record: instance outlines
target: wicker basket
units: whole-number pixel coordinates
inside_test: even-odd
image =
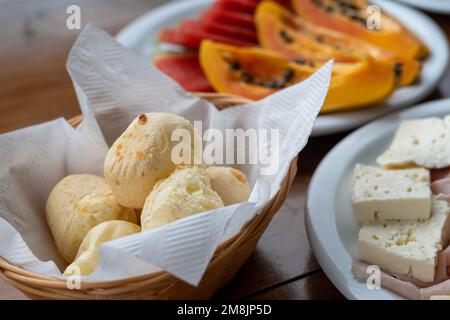
[[[88,282],[81,284],[81,289],[67,289],[65,281],[56,279],[30,272],[15,266],[0,258],[0,276],[32,299],[204,299],[211,298],[215,292],[229,282],[235,275],[255,248],[261,236],[275,214],[282,204],[295,177],[297,168],[297,159],[294,159],[277,195],[264,209],[242,228],[240,232],[219,246],[210,262],[201,282],[197,287],[191,286],[164,271],[157,272],[141,276],[114,281]],[[249,101],[239,97],[222,94],[209,94],[197,94],[212,102],[220,109],[249,102]],[[68,120],[75,127],[83,119],[79,116]]]

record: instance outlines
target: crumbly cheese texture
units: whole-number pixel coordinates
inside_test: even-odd
[[[87,233],[80,246],[75,260],[68,266],[64,272],[65,276],[76,275],[87,276],[95,271],[99,264],[99,255],[100,245],[103,243],[130,235],[140,232],[141,228],[136,224],[124,221],[114,220],[101,223],[93,228]]]
[[[200,142],[200,138],[189,121],[177,115],[165,113],[147,113],[137,117],[115,142],[106,155],[104,166],[104,173],[106,180],[112,189],[117,200],[123,206],[139,209],[143,207],[145,200],[158,180],[167,178],[176,168],[180,164],[193,164],[202,162],[202,153],[201,146],[195,141]]]
[[[358,255],[359,259],[368,263],[378,265],[384,270],[399,275],[409,276],[425,282],[432,282],[434,279],[436,262],[438,254],[448,242],[446,228],[446,223],[449,212],[449,206],[446,200],[443,196],[433,196],[432,201],[432,213],[429,219],[420,220],[390,221],[378,221],[365,223],[359,232],[358,243]]]
[[[434,117],[414,120],[408,120],[401,123],[390,146],[377,160],[379,164],[387,168],[404,168],[418,166],[431,169],[438,168],[442,168],[450,166],[450,116],[447,116],[443,119]]]
[[[246,175],[242,172],[236,169],[229,167],[218,167],[214,166],[207,169],[206,168],[205,175],[209,178],[212,189],[218,193],[224,204],[226,206],[247,201],[250,195],[250,187]]]
[[[46,207],[46,216],[49,227],[55,240],[56,247],[63,258],[68,262],[72,262],[76,255],[80,244],[85,236],[91,228],[103,222],[110,220],[123,220],[135,223],[137,219],[134,210],[125,208],[118,204],[111,189],[103,177],[92,175],[81,174],[79,175],[70,175],[61,180],[52,190],[47,200]]]
[[[219,195],[211,188],[208,177],[204,176],[204,169],[196,167],[179,168],[166,179],[157,183],[145,202],[141,215],[141,220],[142,230],[149,230],[195,214],[219,208],[224,206],[223,202]]]
[[[380,168],[358,164],[354,168],[352,187],[352,205],[354,214],[357,220],[361,222],[373,220],[393,220],[416,219],[424,219],[429,217],[431,212],[431,201],[430,174],[428,170],[421,168],[417,169],[387,170]]]

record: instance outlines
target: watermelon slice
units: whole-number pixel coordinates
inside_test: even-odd
[[[214,92],[199,63],[197,52],[194,53],[167,53],[157,54],[154,58],[154,65],[159,69],[181,85],[186,90],[192,92]]]
[[[217,6],[217,8],[229,10],[237,12],[243,12],[253,14],[255,10],[258,5],[262,0],[219,0],[212,6]],[[290,0],[273,0],[286,7],[290,7]]]
[[[174,44],[184,46],[190,48],[199,48],[200,44],[203,39],[210,39],[215,41],[233,45],[238,46],[254,46],[254,43],[247,41],[242,40],[227,36],[216,34],[198,29],[169,29],[163,29],[160,34],[160,42]]]
[[[250,30],[255,31],[256,29],[254,24],[253,15],[244,13],[228,11],[224,11],[218,10],[212,5],[209,9],[202,13],[199,20],[206,24],[215,22],[216,23],[220,23],[226,25],[232,25],[237,27],[246,28]]]
[[[212,6],[214,6],[216,10],[223,11],[228,11],[244,13],[253,15],[257,5],[257,2],[255,5],[254,1],[248,0],[219,0]]]
[[[209,33],[241,40],[251,42],[257,45],[258,41],[256,31],[231,25],[227,25],[221,24],[217,22],[195,21],[191,20],[185,20],[180,23],[180,28],[184,30],[201,30]]]
[[[256,7],[262,0],[237,0],[235,1],[245,2],[247,4],[252,5]]]
[[[163,29],[160,34],[160,42],[174,44],[183,46],[190,48],[198,49],[202,40],[207,39],[237,46],[252,46],[258,43],[255,25],[253,19],[253,14],[257,6],[262,0],[217,0],[202,14],[198,20],[186,20],[182,21],[180,27],[174,28]],[[284,5],[289,5],[289,0],[275,0]]]

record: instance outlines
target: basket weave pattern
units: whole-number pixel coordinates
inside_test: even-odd
[[[136,277],[113,281],[89,282],[83,282],[80,289],[68,289],[64,280],[60,280],[30,272],[15,266],[0,258],[0,277],[33,299],[207,299],[212,297],[215,292],[229,282],[235,275],[250,255],[256,246],[261,236],[275,214],[282,204],[295,177],[297,168],[297,158],[291,162],[290,167],[278,193],[272,201],[257,215],[243,227],[241,231],[220,245],[211,260],[200,284],[196,287],[191,286],[164,271],[157,272]],[[198,93],[197,95],[212,102],[219,109],[246,103],[250,101],[239,97],[224,94],[206,93]],[[83,118],[78,116],[69,120],[70,125],[77,126]]]

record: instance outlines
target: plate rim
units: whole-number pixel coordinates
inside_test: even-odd
[[[320,185],[324,178],[329,176],[329,170],[325,169],[330,161],[334,163],[338,160],[334,159],[345,149],[349,149],[347,145],[372,130],[381,126],[387,121],[391,121],[391,124],[398,125],[403,120],[409,118],[436,116],[437,114],[446,112],[450,114],[450,98],[443,98],[422,103],[405,110],[400,110],[388,115],[384,116],[365,125],[343,138],[340,142],[333,147],[320,162],[313,174],[307,190],[305,205],[305,222],[307,234],[314,254],[320,265],[327,276],[340,292],[348,299],[354,300],[361,299],[381,299],[377,294],[369,295],[365,289],[366,297],[362,291],[358,296],[351,288],[345,275],[339,275],[336,270],[342,273],[336,263],[336,259],[337,253],[329,254],[331,250],[327,249],[316,230],[324,227],[317,227],[317,210],[312,208],[312,201],[313,193],[317,193]],[[336,226],[336,211],[332,209],[332,214],[331,229],[327,228],[326,233],[331,232],[338,235],[339,249],[339,253],[351,258],[341,241]],[[381,293],[388,299],[404,299],[387,289],[381,289]],[[334,202],[336,191],[332,190],[331,202]],[[345,274],[349,275],[351,266],[348,264]],[[355,279],[351,277],[350,282],[362,284]]]
[[[389,105],[389,99],[382,103],[371,107],[337,113],[320,115],[316,122],[312,135],[314,137],[329,135],[354,129],[386,114],[394,112],[420,102],[428,96],[438,87],[439,83],[445,75],[450,59],[449,43],[444,33],[437,23],[424,13],[416,9],[400,3],[386,0],[373,0],[373,3],[391,8],[385,11],[393,15],[399,10],[415,17],[415,21],[420,20],[422,25],[426,26],[426,34],[433,34],[438,44],[439,50],[435,49],[435,46],[430,46],[430,53],[435,55],[436,59],[431,67],[436,71],[428,74],[429,79],[423,86],[416,88],[418,92],[409,98],[403,98],[403,101],[394,105]],[[191,8],[202,5],[205,6],[213,0],[173,0],[167,3],[153,9],[132,21],[121,30],[116,36],[117,40],[128,48],[138,47],[146,26],[151,26],[160,24],[169,15],[175,16],[181,11],[185,11]],[[427,43],[425,36],[421,36],[421,40]],[[390,98],[395,98],[395,92]],[[402,88],[398,88],[398,92],[401,92]],[[405,20],[399,19],[404,24]],[[412,32],[417,32],[413,28]],[[404,87],[405,90],[410,88]],[[327,123],[331,121],[334,123]]]
[[[443,14],[450,14],[450,3],[447,2],[447,3],[440,1],[429,0],[425,1],[409,0],[395,0],[398,2],[412,6],[419,9],[434,13]],[[438,7],[443,4],[443,8]]]

